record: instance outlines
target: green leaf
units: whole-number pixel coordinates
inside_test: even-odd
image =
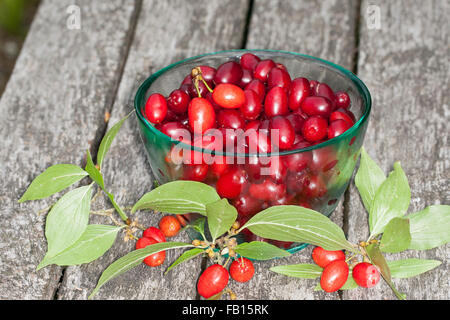
[[[407,259],[392,261],[387,262],[389,267],[391,271],[391,276],[394,278],[408,278],[416,276],[426,272],[433,269],[442,264],[442,261],[432,260],[420,259],[410,258],[412,259]]]
[[[249,243],[245,242],[240,244],[235,248],[235,252],[244,257],[256,260],[267,260],[271,259],[276,258],[286,257],[292,255],[287,251],[279,248],[273,245],[266,242],[260,241],[253,241]]]
[[[384,173],[381,169],[370,157],[367,153],[363,147],[361,150],[361,158],[359,168],[355,176],[355,184],[359,192],[364,205],[367,211],[371,212],[373,202],[377,191],[386,178]]]
[[[228,203],[228,199],[223,199],[206,205],[207,218],[209,230],[213,241],[223,234],[228,231],[236,220],[238,214],[236,208]]]
[[[92,190],[91,185],[75,189],[67,193],[58,200],[47,215],[45,233],[48,244],[47,258],[52,258],[74,244],[79,239],[86,229],[88,224],[90,209],[90,202],[92,195]]]
[[[381,240],[380,247],[381,251],[386,252],[393,253],[400,252],[406,250],[409,246],[411,241],[410,226],[409,219],[399,218],[393,218],[386,226]]]
[[[198,232],[202,235],[204,236],[205,228],[205,226],[206,218],[202,217],[197,219],[191,223],[186,226],[192,228]]]
[[[214,188],[206,184],[193,181],[185,181],[179,180],[177,181],[169,182],[147,193],[136,203],[132,209],[132,213],[141,209],[150,209],[175,214],[182,214],[194,212],[206,215],[206,205],[221,200]]]
[[[90,178],[94,181],[104,190],[105,190],[104,182],[103,177],[101,173],[97,168],[93,162],[91,155],[89,150],[87,150],[87,163],[85,169],[85,171],[89,173]]]
[[[389,222],[392,219],[396,217],[402,217],[408,209],[411,198],[410,188],[405,174],[401,167],[399,161],[394,164],[394,170],[389,175],[387,179],[380,186],[375,195],[371,212],[369,214],[369,221],[371,232],[371,238],[383,232],[385,227]]]
[[[34,179],[24,194],[19,200],[20,203],[25,201],[32,200],[43,199],[63,190],[88,175],[88,173],[78,166],[70,164],[58,164],[50,167]]]
[[[102,256],[113,244],[116,238],[118,232],[122,227],[103,225],[97,225],[88,225],[85,231],[76,242],[65,250],[50,258],[46,256],[36,269],[38,270],[50,264],[54,264],[62,266],[77,265],[90,262]]]
[[[113,126],[108,131],[103,138],[100,144],[99,149],[97,155],[97,164],[101,167],[103,160],[113,141],[118,132],[126,119],[130,116],[132,112],[123,118]]]
[[[141,249],[135,250],[120,258],[107,267],[101,276],[95,288],[89,297],[90,300],[99,290],[105,283],[112,279],[141,264],[144,259],[148,256],[155,253],[166,250],[171,249],[190,247],[194,247],[190,244],[179,242],[164,242],[151,245]]]
[[[411,242],[409,248],[409,249],[420,250],[425,250],[434,248],[450,242],[450,206],[446,205],[432,205],[421,211],[406,216],[410,221]]]
[[[203,253],[206,250],[199,248],[194,248],[184,252],[166,271],[165,274],[167,274],[171,269],[180,264],[194,258],[199,255]]]
[[[294,265],[289,265],[275,266],[270,268],[269,270],[277,273],[292,277],[308,279],[314,279],[320,277],[322,273],[322,268],[314,264],[296,264]]]
[[[247,228],[255,234],[264,238],[282,241],[303,242],[320,246],[327,250],[339,250],[344,249],[355,252],[355,248],[346,239],[342,229],[321,213],[300,206],[284,205],[267,208],[251,218],[241,229]]]
[[[345,284],[338,290],[349,290],[354,289],[358,287],[358,285],[354,280],[351,274],[352,273],[350,273]],[[322,287],[321,286],[319,282],[316,287],[315,286],[314,291],[323,291]]]
[[[403,300],[406,298],[405,294],[399,292],[392,281],[391,276],[391,272],[389,266],[380,250],[379,246],[376,242],[366,247],[365,250],[371,261],[373,265],[375,265],[386,282],[391,288],[398,299]]]

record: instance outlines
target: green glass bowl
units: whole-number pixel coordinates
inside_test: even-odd
[[[227,50],[188,58],[170,65],[158,71],[145,80],[137,91],[134,102],[142,139],[146,149],[153,175],[160,184],[183,178],[183,165],[174,165],[167,161],[167,157],[173,146],[178,144],[187,149],[194,149],[203,153],[211,154],[210,150],[193,147],[173,139],[156,129],[144,116],[143,109],[148,98],[153,93],[160,93],[165,96],[169,95],[171,91],[179,87],[184,78],[194,67],[205,65],[216,67],[227,61],[238,60],[241,55],[247,52],[253,53],[262,59],[271,59],[286,66],[292,78],[303,77],[327,83],[335,92],[344,91],[349,94],[351,101],[351,110],[356,118],[356,123],[349,129],[337,137],[316,145],[301,149],[285,151],[269,154],[269,156],[278,156],[282,159],[303,153],[311,159],[310,164],[306,170],[312,174],[317,175],[326,187],[326,193],[316,197],[308,196],[301,192],[293,194],[296,204],[307,206],[328,216],[334,211],[350,182],[364,138],[368,123],[371,107],[371,96],[365,84],[351,72],[333,63],[311,56],[291,52],[270,50]],[[217,151],[216,155],[222,155],[231,157],[250,158],[250,154],[232,154]],[[287,250],[292,253],[303,249],[307,244],[294,243]],[[206,182],[215,186],[215,181],[211,180]]]

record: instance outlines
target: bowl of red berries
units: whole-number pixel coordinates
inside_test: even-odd
[[[369,91],[360,79],[348,70],[325,60],[292,52],[268,50],[229,50],[192,57],[170,65],[155,73],[145,80],[136,93],[135,106],[143,142],[145,146],[153,175],[159,183],[177,180],[190,180],[202,182],[214,186],[219,195],[237,208],[239,221],[243,223],[257,213],[271,206],[282,205],[297,205],[313,209],[328,216],[335,210],[351,179],[364,138],[371,109],[371,99]],[[293,252],[302,248],[302,244],[272,242]],[[246,241],[261,240],[249,232],[244,234]]]

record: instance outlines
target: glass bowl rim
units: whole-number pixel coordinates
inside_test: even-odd
[[[166,135],[154,127],[145,117],[142,113],[139,105],[149,87],[159,76],[169,71],[175,67],[181,64],[205,57],[228,53],[258,53],[262,52],[275,54],[279,53],[289,55],[298,56],[314,62],[319,62],[325,64],[341,73],[353,82],[362,98],[365,105],[365,109],[363,114],[357,122],[349,129],[342,134],[336,137],[315,145],[310,146],[305,148],[268,153],[263,155],[265,157],[278,156],[282,156],[305,152],[323,148],[327,146],[336,144],[347,137],[353,135],[368,119],[371,111],[372,101],[371,94],[363,81],[350,71],[341,66],[329,61],[309,55],[282,50],[264,49],[232,49],[202,54],[184,59],[171,64],[155,72],[151,75],[141,84],[136,93],[134,100],[134,106],[138,118],[144,125],[148,129],[158,137],[167,141],[173,144],[179,144],[185,149],[194,150],[203,153],[211,154],[219,156],[232,157],[244,157],[261,156],[261,154],[256,153],[239,153],[217,152],[213,150],[201,148],[183,143]]]

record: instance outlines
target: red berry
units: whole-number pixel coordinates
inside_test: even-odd
[[[322,118],[322,117],[315,116],[307,119],[303,125],[302,132],[303,135],[306,140],[312,142],[319,141],[326,137],[327,135],[328,124],[326,119]]]
[[[257,79],[253,79],[245,88],[245,90],[253,90],[258,96],[260,101],[263,102],[265,95],[266,88],[265,87],[264,83]]]
[[[269,89],[270,89],[276,86],[283,88],[288,93],[291,85],[291,78],[289,74],[286,70],[276,67],[271,69],[268,75],[267,81],[267,85]]]
[[[265,98],[264,106],[265,110],[265,114],[269,117],[273,117],[279,115],[285,115],[289,113],[287,97],[285,90],[280,87],[273,87],[267,94]]]
[[[232,262],[229,269],[231,278],[238,282],[246,282],[250,280],[253,276],[255,272],[253,264],[249,259],[241,257],[236,260]]]
[[[165,119],[167,112],[167,104],[166,99],[162,95],[158,93],[151,94],[147,101],[145,107],[145,113],[147,118],[151,123],[156,124],[160,123]]]
[[[331,122],[328,128],[328,139],[331,139],[340,135],[352,127],[352,125],[346,121],[342,120],[336,120],[332,122]]]
[[[352,126],[354,123],[353,119],[352,118],[349,114],[347,110],[343,109],[337,109],[337,110],[331,113],[329,120],[331,122],[338,120],[343,120],[347,122]]]
[[[209,168],[208,164],[203,163],[201,164],[187,164],[184,166],[183,179],[184,180],[196,181],[201,182],[205,180],[207,176]],[[195,161],[195,158],[192,160]]]
[[[335,95],[332,89],[325,83],[319,83],[315,88],[314,92],[313,92],[315,96],[320,96],[329,99],[333,104],[335,100]]]
[[[262,104],[260,99],[255,91],[251,90],[245,90],[244,92],[246,100],[244,104],[240,107],[240,111],[245,119],[248,120],[254,120],[258,118],[262,110]]]
[[[341,108],[348,109],[350,105],[350,99],[349,95],[345,92],[339,91],[341,92],[336,92],[335,97],[335,103],[337,108]]]
[[[294,111],[299,109],[301,105],[306,98],[306,97],[310,96],[311,92],[309,81],[305,78],[297,78],[292,81],[290,89],[289,98],[289,108]]]
[[[304,187],[302,191],[302,192],[306,197],[311,198],[319,198],[325,195],[327,191],[326,185],[320,176],[313,175],[308,178],[310,179],[305,180]]]
[[[240,59],[240,63],[243,69],[249,70],[253,72],[253,71],[260,60],[260,58],[255,55],[251,53],[246,53],[242,55]]]
[[[215,84],[218,85],[224,83],[233,84],[238,85],[240,82],[243,75],[243,71],[241,65],[234,61],[230,61],[224,63],[218,67],[214,79]]]
[[[380,278],[380,274],[377,268],[371,264],[366,262],[361,262],[363,263],[359,263],[353,268],[352,275],[355,281],[358,285],[362,287],[369,288],[373,287],[379,282]]]
[[[247,175],[245,171],[239,168],[232,168],[224,173],[222,175],[217,182],[216,187],[218,193],[222,198],[226,198],[231,199],[238,197],[244,189],[244,188],[247,183]]]
[[[207,130],[215,126],[215,112],[213,107],[210,102],[206,99],[202,98],[193,98],[189,104],[188,109],[189,124],[194,133],[197,129],[201,132],[197,132],[203,134]]]
[[[215,76],[217,72],[218,71],[214,68],[209,66],[203,65],[199,67],[201,71],[201,74],[203,78],[208,84],[210,86],[213,84]]]
[[[301,105],[301,110],[304,112],[309,116],[319,116],[328,117],[331,113],[333,109],[331,101],[325,97],[315,96],[311,96],[306,98],[305,99]]]
[[[236,110],[232,109],[227,109],[225,110],[221,110],[218,115],[217,118],[217,122],[220,127],[235,129],[243,129],[245,125],[245,121],[240,112]]]
[[[165,236],[164,235],[161,230],[155,227],[148,227],[143,233],[143,237],[151,239],[153,239],[159,243],[160,242],[166,242]]]
[[[233,204],[233,205],[237,210],[240,216],[250,216],[255,214],[261,210],[261,201],[247,194],[243,195],[241,195],[234,199]]]
[[[265,83],[267,80],[268,75],[272,68],[276,67],[276,65],[273,60],[267,59],[265,60],[261,60],[256,66],[254,70],[254,79],[258,79],[263,82]]]
[[[285,162],[289,170],[295,173],[301,171],[307,167],[311,161],[312,157],[311,153],[309,152],[299,152],[291,155],[285,156]],[[309,144],[304,142],[299,142],[292,147],[293,150],[303,148]]]
[[[231,109],[240,108],[245,102],[245,96],[244,92],[241,88],[236,85],[232,84],[225,83],[223,84],[219,84],[214,90],[212,94],[213,100],[220,106],[227,109]]]
[[[340,260],[344,260],[345,262],[345,256],[344,252],[340,250],[334,251],[330,251],[326,250],[319,246],[315,247],[312,253],[312,258],[317,265],[323,268],[324,268],[329,264],[334,261]]]
[[[218,264],[215,264],[210,266],[203,272],[199,278],[197,286],[197,291],[202,297],[207,299],[221,292],[225,288],[228,283],[229,277],[228,271],[222,266]]]
[[[239,85],[241,88],[245,88],[245,86],[249,84],[253,79],[253,75],[252,71],[244,69],[243,71],[243,75],[239,83]]]
[[[265,201],[273,201],[284,196],[286,191],[286,187],[282,184],[277,184],[270,180],[272,179],[265,179],[262,183],[258,184],[251,184],[249,189],[250,195],[258,199]]]
[[[178,234],[179,230],[181,229],[181,225],[177,218],[173,216],[169,215],[168,216],[164,216],[159,222],[159,226],[160,230],[164,233],[165,237],[172,237]]]
[[[340,289],[344,285],[347,280],[349,272],[349,268],[346,262],[342,260],[338,260],[332,262],[325,267],[322,273],[320,281],[321,288],[326,292],[334,292]]]
[[[160,265],[164,262],[165,258],[165,251],[161,251],[150,255],[146,257],[143,261],[145,264],[151,267],[155,267]],[[146,238],[144,237],[137,240],[136,245],[136,249],[141,249],[146,247],[150,245],[158,243],[159,242],[152,238]]]
[[[172,91],[167,100],[168,107],[175,113],[178,114],[182,114],[186,112],[190,101],[190,96],[184,91],[179,89],[175,89],[177,90]]]
[[[189,137],[190,133],[187,127],[181,123],[179,122],[169,122],[162,124],[159,128],[160,131],[165,134],[171,137],[172,139],[180,141],[186,141],[187,137]]]
[[[295,131],[291,123],[287,118],[280,116],[276,116],[271,119],[270,125],[272,138],[274,134],[274,130],[278,130],[278,137],[277,141],[274,141],[274,144],[278,145],[279,149],[282,150],[290,149],[293,146],[295,138]]]

